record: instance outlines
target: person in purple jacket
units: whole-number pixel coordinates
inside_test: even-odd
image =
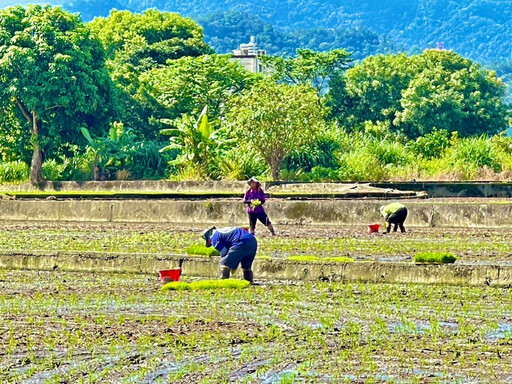
[[[275,235],[275,231],[271,222],[267,215],[263,206],[266,200],[265,192],[262,190],[260,182],[253,176],[248,182],[250,189],[245,193],[244,200],[244,204],[248,205],[247,212],[248,212],[250,233],[255,235],[256,224],[258,220],[266,226],[273,235]]]

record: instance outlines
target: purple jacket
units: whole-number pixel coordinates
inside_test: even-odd
[[[248,204],[247,212],[250,213],[255,213],[264,212],[264,209],[262,205],[259,206],[255,208],[252,208],[251,204],[250,204],[252,200],[256,200],[256,199],[260,200],[263,205],[266,201],[266,197],[264,192],[260,187],[257,191],[253,191],[251,187],[245,194],[244,199],[244,204]]]

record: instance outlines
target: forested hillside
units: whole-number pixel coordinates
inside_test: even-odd
[[[63,4],[66,9],[75,12],[82,12],[84,20],[89,20],[96,16],[106,16],[111,8],[126,9],[139,12],[151,7],[191,16],[205,25],[207,40],[218,50],[224,52],[233,48],[234,41],[255,34],[274,53],[286,52],[298,45],[319,49],[329,49],[339,44],[351,43],[356,34],[356,46],[362,45],[370,52],[375,49],[373,39],[368,33],[377,33],[385,41],[384,48],[389,48],[389,41],[408,47],[413,53],[439,44],[480,62],[509,59],[512,53],[512,0],[368,0],[364,1],[356,0],[290,0],[286,1],[276,0],[261,1],[257,0],[198,0],[193,2],[181,0],[47,0],[53,4]],[[4,0],[5,6],[30,2],[25,0]]]

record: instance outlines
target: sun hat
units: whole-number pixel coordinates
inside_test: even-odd
[[[250,182],[254,182],[260,184],[261,184],[259,180],[255,177],[251,177],[248,181],[249,182],[247,182],[249,186],[252,183]]]
[[[205,230],[202,232],[202,236],[205,241],[205,246],[209,247],[209,242],[216,228],[214,225],[212,228]]]

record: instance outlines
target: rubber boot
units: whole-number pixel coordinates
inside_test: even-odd
[[[229,279],[230,277],[231,269],[229,267],[225,266],[221,266],[220,269],[220,278],[223,279]]]
[[[272,224],[269,224],[267,227],[273,236],[277,235],[276,234]]]
[[[254,280],[253,271],[249,269],[250,270],[243,270],[243,278],[248,281],[252,284],[254,284]]]

